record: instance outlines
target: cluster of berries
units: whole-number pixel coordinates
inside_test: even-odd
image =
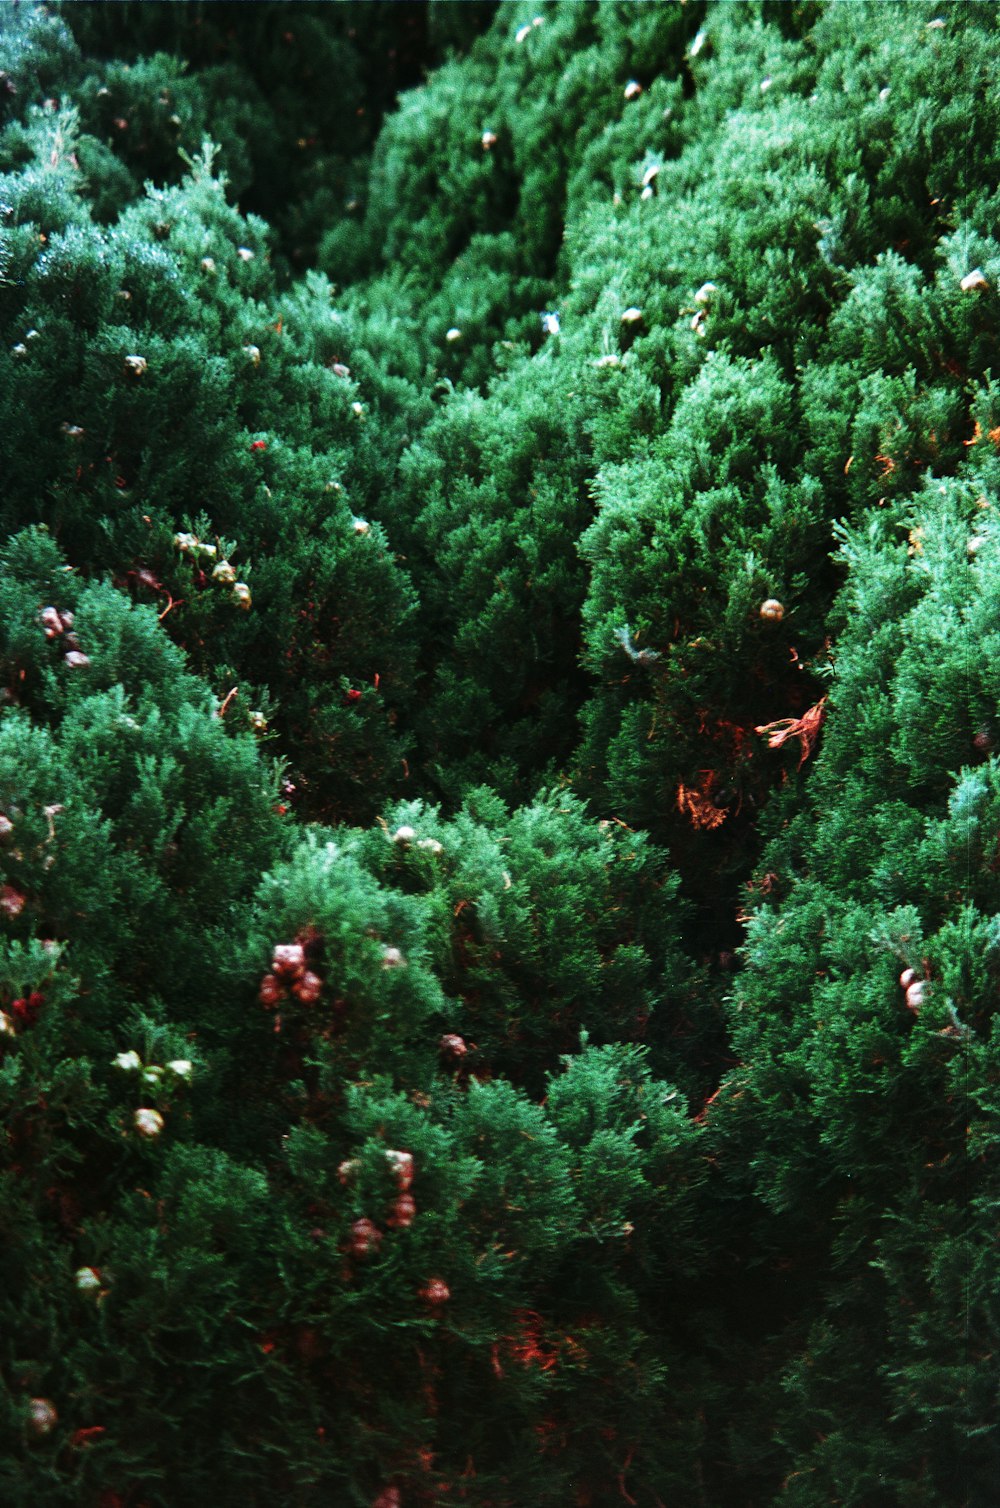
[[[6,1009],[0,1009],[0,1037],[11,1037],[16,1036],[20,1028],[33,1026],[45,998],[39,991],[32,991],[26,995],[12,1000]]]
[[[187,1059],[174,1059],[163,1065],[145,1065],[139,1053],[133,1049],[117,1053],[112,1065],[123,1072],[139,1074],[143,1085],[169,1097],[179,1084],[190,1079],[193,1069],[193,1063]],[[145,1140],[154,1140],[160,1136],[165,1127],[165,1119],[158,1109],[143,1105],[134,1111],[132,1121],[133,1130]]]
[[[291,996],[304,1004],[315,1004],[320,997],[323,985],[319,976],[307,966],[306,945],[300,941],[287,944],[279,944],[274,947],[270,972],[263,977],[257,997],[265,1008],[272,1009]]]
[[[410,1191],[414,1174],[413,1154],[405,1150],[387,1149],[385,1155],[391,1169],[396,1186],[396,1194],[385,1220],[386,1226],[391,1229],[406,1229],[413,1223],[417,1207]],[[344,1248],[349,1256],[363,1258],[378,1251],[383,1238],[383,1231],[370,1218],[362,1217],[353,1222],[350,1236]],[[358,1159],[347,1159],[338,1166],[338,1178],[345,1187],[359,1170]]]
[[[182,532],[174,535],[174,546],[198,566],[197,576],[199,586],[207,583],[206,566],[211,565],[211,579],[219,585],[230,588],[231,599],[236,607],[247,612],[252,605],[252,595],[246,583],[238,581],[235,568],[228,560],[218,558],[218,547],[214,544],[203,542],[194,533]]]
[[[70,668],[83,668],[91,663],[89,657],[80,650],[78,637],[72,630],[74,619],[72,612],[58,609],[53,606],[46,606],[41,611],[39,616],[46,640],[59,642],[59,647],[63,650],[65,664]]]
[[[899,983],[905,994],[905,1003],[908,1009],[915,1014],[918,1014],[923,1003],[926,985],[926,981],[918,976],[916,971],[912,967],[908,967],[899,975]]]

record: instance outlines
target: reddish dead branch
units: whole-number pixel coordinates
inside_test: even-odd
[[[767,735],[769,748],[779,748],[790,738],[794,737],[800,740],[802,751],[799,761],[799,769],[813,751],[825,716],[826,695],[812,707],[800,718],[784,718],[755,728],[755,733]]]

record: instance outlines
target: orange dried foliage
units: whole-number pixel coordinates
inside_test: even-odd
[[[677,795],[677,810],[688,818],[694,828],[701,830],[713,830],[724,822],[728,814],[725,808],[716,807],[711,796],[717,778],[714,770],[700,771],[701,777],[698,786],[686,786],[683,782],[679,784]]]
[[[720,745],[737,756],[742,754],[750,738],[750,729],[724,718],[711,718],[706,709],[699,709],[696,714],[698,721],[698,733],[707,735],[713,743]]]
[[[537,1365],[540,1370],[547,1371],[556,1366],[558,1358],[556,1348],[542,1342],[543,1318],[536,1311],[519,1310],[514,1312],[514,1317],[518,1324],[518,1334],[505,1337],[508,1351],[514,1359],[526,1366]]]
[[[983,437],[983,429],[978,419],[975,423],[973,436],[969,439],[962,442],[967,447],[971,447],[979,443]],[[995,446],[1000,447],[1000,426],[988,430],[987,435],[988,440]]]
[[[779,748],[790,738],[794,737],[800,740],[802,751],[799,761],[799,769],[811,753],[815,746],[825,715],[826,695],[800,718],[784,718],[755,728],[755,733],[767,735],[769,748]]]

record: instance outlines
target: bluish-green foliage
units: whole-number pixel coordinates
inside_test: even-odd
[[[0,10],[0,1168],[5,1238],[0,1327],[0,1499],[14,1508],[326,1508],[559,1508],[986,1507],[997,1482],[996,1157],[1000,951],[1000,474],[997,23],[993,6],[756,0],[619,3],[98,4]]]
[[[972,1503],[988,1495],[993,1466],[996,1325],[982,1223],[995,1141],[997,921],[996,836],[1000,814],[995,728],[998,559],[990,505],[971,488],[928,480],[907,512],[883,510],[842,538],[848,577],[837,607],[842,623],[823,751],[800,811],[785,810],[762,860],[768,881],[750,910],[747,960],[731,1004],[734,1048],[741,1060],[720,1094],[719,1131],[728,1178],[764,1202],[763,1239],[786,1251],[797,1303],[771,1344],[785,1361],[781,1440],[795,1464],[795,1502],[812,1503],[835,1493],[873,1501],[951,1502],[957,1479]]]
[[[293,766],[298,798],[326,815],[371,814],[399,771],[404,747],[392,729],[398,705],[411,697],[413,589],[381,532],[351,511],[345,475],[362,498],[379,483],[381,459],[362,439],[367,417],[350,381],[331,370],[290,319],[287,335],[267,257],[266,227],[229,206],[207,146],[178,189],[149,189],[107,229],[91,222],[73,152],[74,113],[41,113],[33,135],[40,199],[32,198],[32,172],[12,176],[7,284],[0,291],[5,333],[0,423],[10,438],[2,516],[8,532],[42,519],[81,568],[111,575],[118,587],[157,607],[172,634],[221,695],[239,686],[233,718],[264,717],[266,701]],[[320,319],[336,323],[327,288]]]

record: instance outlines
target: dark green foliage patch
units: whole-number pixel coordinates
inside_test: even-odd
[[[376,0],[248,5],[74,2],[0,11],[0,1500],[14,1508],[446,1508],[766,1508],[986,1508],[997,1483],[996,1161],[1000,952],[1000,475],[997,18],[990,4],[856,3]]]

